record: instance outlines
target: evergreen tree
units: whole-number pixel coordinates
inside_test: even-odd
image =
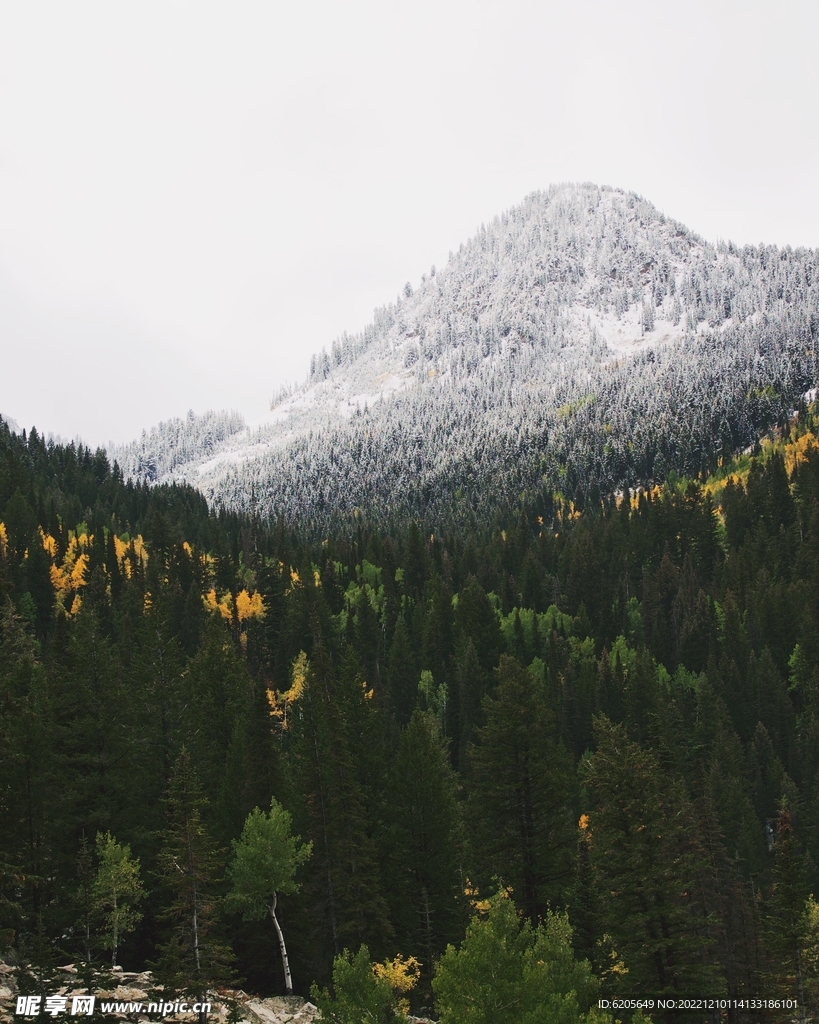
[[[528,920],[521,920],[509,895],[502,890],[488,901],[474,917],[459,949],[449,946],[437,965],[433,985],[442,1024],[581,1024],[603,1024],[610,1019],[592,1006],[597,992],[597,983],[586,961],[576,961],[572,947],[572,930],[565,915],[547,910],[543,923],[533,928]]]
[[[313,856],[306,870],[304,898],[312,930],[313,970],[320,973],[345,946],[358,946],[365,942],[382,950],[391,931],[376,848],[366,810],[366,802],[349,749],[348,730],[341,701],[337,700],[335,672],[316,620],[312,661],[301,655],[293,665],[293,687],[299,694],[293,721],[289,767],[305,813],[302,831],[312,843]]]
[[[154,967],[158,980],[171,991],[188,994],[200,1002],[205,1001],[209,987],[226,982],[230,975],[231,952],[220,940],[217,932],[219,899],[217,892],[221,863],[221,856],[209,836],[201,814],[206,802],[186,748],[184,746],[174,765],[167,798],[167,822],[158,859],[167,899],[162,916],[167,925],[166,937],[159,947],[159,958]]]
[[[805,1024],[807,1017],[806,982],[810,969],[814,967],[819,939],[818,923],[808,899],[807,879],[808,873],[804,854],[793,830],[790,811],[784,805],[777,818],[774,851],[773,883],[765,909],[764,936],[770,959],[770,980],[773,990],[782,998],[790,997],[795,992],[798,1000],[800,1024]]]
[[[726,984],[707,959],[713,943],[715,922],[706,901],[709,889],[708,862],[698,834],[697,822],[680,782],[667,777],[653,752],[643,749],[629,739],[624,729],[601,718],[596,721],[597,751],[584,764],[583,778],[594,795],[594,808],[589,815],[591,861],[601,891],[609,894],[601,907],[602,924],[628,969],[622,980],[628,991],[650,989],[660,995],[720,993]]]
[[[408,723],[416,706],[418,697],[417,684],[419,669],[412,649],[404,615],[402,614],[397,619],[388,658],[387,675],[390,694],[390,704],[398,726],[403,729]]]
[[[470,753],[469,817],[473,831],[473,848],[482,879],[500,878],[517,893],[528,918],[534,922],[543,917],[550,901],[561,903],[571,882],[574,846],[571,810],[573,774],[567,754],[555,736],[555,724],[533,675],[511,657],[503,655],[497,671],[497,686],[493,696],[484,698],[485,727],[477,730],[477,741]]]
[[[463,902],[460,853],[462,842],[459,806],[456,799],[457,782],[448,760],[446,745],[432,714],[416,711],[402,736],[391,774],[389,794],[390,802],[389,856],[385,876],[389,883],[387,891],[398,947],[418,957],[424,966],[425,985],[431,976],[432,965],[448,943],[456,939],[463,928]]]

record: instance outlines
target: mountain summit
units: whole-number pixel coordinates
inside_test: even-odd
[[[236,415],[212,414],[162,424],[132,444],[111,451],[128,475],[153,480],[185,480],[199,487],[219,506],[249,508],[322,530],[355,514],[378,524],[412,517],[429,523],[485,521],[520,504],[550,503],[556,490],[578,500],[662,478],[671,470],[693,474],[754,441],[762,429],[783,418],[816,379],[816,343],[819,330],[819,258],[815,250],[709,244],[632,192],[570,183],[536,193],[480,229],[439,271],[433,267],[415,290],[408,284],[397,301],[376,311],[372,324],[356,335],[344,335],[312,359],[308,381],[280,398],[260,422],[246,427]]]

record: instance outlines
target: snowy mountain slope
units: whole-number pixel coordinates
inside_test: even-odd
[[[175,418],[143,432],[140,440],[127,445],[119,446],[109,442],[108,452],[118,459],[127,476],[152,482],[166,480],[181,467],[191,463],[201,463],[210,457],[230,438],[245,428],[244,418],[237,412],[210,412],[197,416],[190,410],[184,420]]]
[[[184,479],[200,487],[217,504],[244,508],[253,500],[261,512],[300,520],[318,530],[353,513],[380,521],[410,515],[435,522],[454,517],[485,520],[498,510],[556,489],[581,498],[591,491],[612,490],[661,476],[670,469],[692,472],[751,442],[760,428],[783,415],[816,379],[815,341],[819,325],[819,262],[816,251],[710,245],[636,195],[590,185],[563,185],[534,195],[481,230],[438,273],[434,269],[395,303],[376,311],[373,323],[357,335],[344,335],[312,359],[309,379],[247,428],[236,417],[215,436],[213,419],[190,417],[187,426],[162,425],[130,446],[112,451],[128,474],[156,479]]]

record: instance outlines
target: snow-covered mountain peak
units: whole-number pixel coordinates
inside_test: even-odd
[[[815,375],[810,346],[785,357],[771,352],[763,374],[757,356],[797,316],[811,334],[819,280],[815,252],[710,245],[633,193],[586,184],[564,184],[534,194],[482,227],[441,268],[374,313],[373,322],[357,334],[344,334],[311,360],[310,377],[249,426],[230,418],[218,429],[189,424],[211,443],[199,447],[176,425],[115,452],[127,472],[157,479],[184,479],[203,487],[214,501],[243,506],[252,490],[263,509],[320,522],[344,512],[368,507],[381,518],[404,504],[416,516],[448,503],[485,472],[507,474],[509,487],[620,486],[671,464],[693,463],[694,454],[655,460],[647,450],[636,460],[632,413],[641,408],[639,431],[668,429],[703,376],[737,377],[724,396],[726,402],[747,393],[752,380],[781,373],[780,385],[805,390]],[[736,407],[706,428],[702,404],[699,448],[739,444],[753,419]],[[524,444],[526,468],[509,464],[508,449]],[[590,455],[580,456],[569,439],[580,431]],[[608,409],[606,395],[617,392],[621,408]]]

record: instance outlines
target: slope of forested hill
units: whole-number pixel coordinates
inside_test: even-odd
[[[633,194],[591,185],[564,185],[536,194],[489,224],[414,290],[408,284],[396,302],[377,311],[372,324],[358,335],[344,335],[313,359],[308,382],[281,397],[263,421],[196,449],[175,423],[160,426],[140,441],[112,451],[129,477],[192,482],[217,506],[274,515],[321,535],[359,518],[382,528],[392,522],[422,521],[430,528],[478,526],[513,512],[523,496],[535,508],[557,490],[574,499],[662,480],[669,471],[694,474],[745,448],[771,423],[784,423],[801,394],[816,383],[816,340],[819,329],[819,259],[815,251],[707,243]]]
[[[277,904],[298,991],[329,979],[334,957],[367,944],[365,960],[415,956],[422,966],[411,1005],[447,1009],[470,958],[455,955],[471,917],[471,941],[499,926],[486,900],[501,885],[527,921],[560,922],[549,911],[567,910],[576,960],[587,959],[603,998],[719,997],[729,1020],[783,1020],[783,1009],[751,1007],[755,996],[817,1005],[819,854],[819,423],[812,408],[737,463],[727,460],[710,476],[574,504],[556,500],[543,522],[520,507],[493,529],[422,532],[415,524],[386,531],[363,525],[313,542],[309,535],[240,515],[215,514],[190,487],[126,483],[103,455],[0,430],[0,938],[33,992],[56,963],[88,962],[91,981],[110,960],[111,936],[101,891],[107,834],[137,864],[144,890],[139,914],[119,938],[119,960],[133,967],[149,964],[175,989],[238,975],[251,990],[282,991],[283,979],[271,919],[245,921],[228,901],[234,848],[250,810],[280,801],[312,854],[296,874],[300,887]],[[200,966],[194,967],[189,913],[199,906]],[[198,853],[194,865],[180,859],[183,839]],[[541,960],[564,947],[545,938]],[[532,962],[519,986],[539,984]],[[486,971],[473,993],[492,994]],[[654,1005],[649,1020],[673,1020]]]

